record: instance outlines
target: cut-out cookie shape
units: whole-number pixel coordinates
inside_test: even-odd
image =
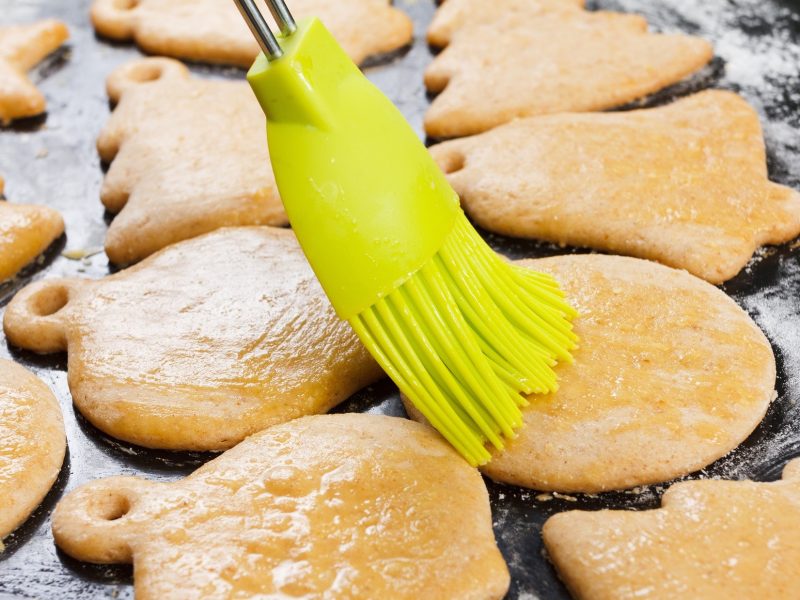
[[[659,108],[602,114],[560,114],[518,120],[474,137],[448,141],[430,150],[461,197],[464,208],[480,226],[502,234],[594,248],[651,259],[689,271],[715,284],[737,275],[760,245],[786,242],[800,234],[800,194],[791,189],[768,181],[764,143],[757,114],[739,95],[713,89]]]
[[[428,31],[427,38],[430,44],[437,47],[443,47],[450,43],[453,33],[462,27],[474,23],[490,22],[498,18],[498,12],[508,15],[515,14],[517,18],[524,19],[557,11],[563,8],[567,11],[574,11],[575,7],[584,7],[584,0],[503,0],[494,3],[490,3],[483,0],[447,0],[441,3],[435,14]]]
[[[246,225],[283,225],[288,224],[270,166],[265,135],[265,117],[246,82],[194,79],[180,62],[162,58],[149,58],[126,64],[110,75],[107,85],[110,98],[118,104],[96,142],[103,161],[112,161],[101,190],[101,201],[110,212],[118,213],[108,229],[105,248],[110,260],[118,265],[135,262],[170,244],[225,226]]]
[[[363,414],[311,416],[268,429],[248,439],[178,483],[157,483],[129,476],[101,479],[79,488],[60,501],[53,518],[53,532],[57,545],[76,559],[100,563],[134,562],[136,598],[306,597],[311,598],[437,598],[502,599],[509,585],[509,574],[494,540],[488,495],[480,475],[431,429],[401,418]]]
[[[514,2],[508,11],[500,7],[490,14],[483,10],[472,13],[456,11],[450,4],[461,0],[447,0],[442,9],[460,24],[452,28],[447,18],[436,18],[429,34],[429,39],[450,39],[449,45],[434,60],[425,72],[425,83],[429,90],[438,93],[425,117],[425,129],[433,137],[453,137],[478,133],[519,117],[561,112],[602,110],[627,103],[677,82],[705,65],[714,55],[710,44],[699,38],[681,35],[649,34],[646,21],[639,16],[606,12],[588,12],[565,3],[554,8],[536,1],[526,3]]]
[[[594,492],[619,489],[669,480],[702,468],[739,445],[760,422],[774,394],[775,364],[770,344],[748,315],[720,290],[687,273],[644,260],[606,255],[567,255],[518,263],[556,276],[579,314],[574,327],[581,341],[572,364],[558,364],[559,390],[554,394],[529,397],[531,405],[523,409],[524,425],[517,436],[481,470],[494,480],[536,489],[569,492]],[[406,407],[417,419],[418,415],[407,402]]]
[[[543,535],[548,551],[562,578],[577,599],[670,599],[683,597],[704,600],[737,598],[782,599],[796,597],[800,584],[800,459],[786,465],[782,480],[769,483],[746,481],[703,480],[677,483],[663,495],[661,509],[642,511],[603,510],[595,512],[571,511],[553,516],[544,524]]]
[[[145,52],[203,62],[229,64],[248,68],[258,53],[258,47],[232,1],[228,0],[95,0],[90,11],[94,28],[103,36],[122,41],[134,40]],[[391,6],[388,0],[291,0],[287,3],[295,18],[318,16],[353,60],[358,64],[369,56],[387,53],[407,45],[411,40],[413,29],[409,16]],[[266,7],[262,6],[262,13],[267,14]]]
[[[6,309],[4,324],[9,343],[38,352],[68,351],[68,381],[76,408],[95,426],[114,437],[147,447],[192,450],[221,450],[266,427],[308,414],[325,412],[382,374],[347,323],[338,319],[308,265],[291,230],[255,227],[224,229],[168,247],[138,265],[101,280],[53,279],[33,283],[19,292]]]
[[[0,551],[3,538],[20,526],[41,502],[56,480],[65,456],[66,441],[61,409],[55,397],[48,387],[34,375],[22,367],[10,361],[0,359]]]
[[[64,232],[64,223],[60,214],[54,209],[39,205],[13,204],[0,200],[0,283],[12,277],[47,249],[49,245]],[[4,183],[0,177],[0,193],[2,195]]]
[[[48,55],[58,48],[69,36],[68,28],[63,23],[53,20],[46,20],[27,25],[0,26],[0,124],[6,124],[15,119],[36,116],[46,111],[45,99],[41,92],[31,83],[27,76],[27,72]]]

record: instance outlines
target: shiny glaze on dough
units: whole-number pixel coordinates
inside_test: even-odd
[[[140,0],[129,2],[117,0],[94,0],[91,11],[92,22],[99,34],[119,40],[133,40],[148,53],[205,62],[230,64],[248,68],[258,53],[258,47],[232,0]],[[408,16],[391,6],[389,0],[289,0],[287,4],[296,19],[312,16],[318,16],[354,61],[360,63],[370,55],[390,52],[410,43],[412,34],[412,22]],[[266,6],[258,2],[269,23],[273,23]]]
[[[401,418],[362,414],[310,416],[268,429],[246,440],[180,482],[162,484],[128,476],[97,480],[74,491],[61,501],[53,516],[53,534],[60,548],[77,559],[95,562],[133,562],[136,599],[239,598],[263,594],[278,597],[400,599],[435,598],[486,599],[503,597],[509,585],[509,574],[495,543],[488,497],[482,478],[449,445],[429,429]]]
[[[757,113],[742,98],[728,91],[711,90],[653,109],[597,114],[561,114],[518,120],[481,135],[436,145],[430,150],[461,197],[465,210],[484,228],[507,235],[536,238],[569,245],[586,246],[655,260],[685,270],[716,284],[737,275],[760,245],[785,242],[800,234],[800,194],[791,189],[768,181],[765,149]]]
[[[3,324],[10,343],[39,352],[68,350],[68,379],[75,405],[88,420],[108,434],[143,446],[173,449],[216,450],[228,448],[265,427],[308,414],[325,412],[382,374],[347,323],[338,319],[304,258],[292,231],[265,227],[226,228],[169,247],[136,266],[97,281],[73,279],[40,281],[21,290],[8,306]]]
[[[63,219],[57,211],[46,206],[17,204],[0,201],[0,282],[9,279],[46,250],[49,245],[63,233],[64,229]],[[3,181],[0,177],[0,195],[3,190]]]
[[[27,77],[27,72],[48,55],[58,48],[68,37],[69,33],[65,24],[54,20],[44,20],[32,24],[20,25],[0,26],[0,124],[7,123],[15,119],[37,116],[46,110],[45,98]]]
[[[492,479],[541,490],[599,492],[664,481],[698,470],[724,455],[741,443],[760,422],[774,394],[775,364],[770,344],[750,318],[723,292],[685,272],[638,259],[600,255],[569,255],[518,263],[555,276],[580,314],[574,323],[581,345],[573,354],[575,363],[557,365],[560,389],[554,394],[528,397],[532,404],[523,410],[524,426],[505,451],[496,454],[482,471]]]
[[[709,42],[696,37],[672,34],[665,35],[648,33],[645,19],[637,15],[583,10],[574,2],[512,2],[508,10],[468,10],[475,0],[447,0],[434,19],[428,34],[429,39],[450,42],[425,70],[425,84],[431,92],[441,92],[433,101],[425,117],[425,131],[432,137],[454,137],[478,133],[520,117],[571,111],[579,112],[602,110],[625,104],[677,82],[702,67],[712,58],[713,51]],[[475,41],[491,39],[491,52],[487,54],[486,46]]]
[[[0,359],[0,550],[2,550],[2,539],[23,523],[43,499],[58,476],[65,455],[66,439],[60,406],[50,389],[34,375],[22,367],[10,361]]]
[[[122,264],[135,262],[172,243],[196,236],[224,226],[249,225],[284,225],[288,223],[279,197],[269,161],[265,132],[265,118],[248,84],[242,81],[205,80],[190,76],[188,69],[178,61],[162,58],[148,58],[127,63],[113,72],[107,82],[109,96],[119,103],[99,135],[97,146],[101,158],[111,164],[101,190],[101,198],[106,208],[117,215],[110,225],[105,242],[106,252],[113,263]]]
[[[572,511],[556,515],[546,522],[543,532],[548,551],[561,576],[577,599],[605,600],[690,598],[708,600],[727,600],[733,598],[780,600],[797,597],[800,579],[800,459],[787,464],[782,480],[772,483],[708,480],[677,483],[662,498],[662,508],[648,511]]]

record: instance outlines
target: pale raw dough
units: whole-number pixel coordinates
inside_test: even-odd
[[[575,363],[556,366],[560,389],[554,394],[528,397],[532,404],[523,409],[523,426],[504,452],[496,453],[482,471],[494,480],[536,489],[566,492],[600,492],[665,481],[698,470],[737,447],[760,422],[774,394],[775,364],[770,344],[748,315],[721,291],[687,273],[639,259],[600,255],[571,255],[519,262],[526,267],[552,274],[562,285],[569,301],[581,314],[573,323],[581,345],[573,354]]]
[[[797,597],[800,579],[800,459],[786,465],[782,480],[775,482],[705,480],[677,483],[663,496],[661,509],[644,511],[605,510],[594,512],[572,511],[553,516],[545,523],[543,533],[547,549],[561,576],[578,600],[665,600],[679,598],[702,600],[728,600],[734,598],[781,600]]]
[[[54,209],[39,205],[13,204],[0,200],[0,282],[11,278],[48,248],[48,246],[64,232],[64,223],[60,214]],[[2,194],[4,183],[0,177],[0,194]]]
[[[491,3],[492,10],[469,10],[473,0],[447,0],[428,32],[429,39],[450,42],[425,71],[425,84],[430,91],[439,92],[425,117],[425,131],[432,137],[454,137],[482,132],[519,117],[561,112],[602,110],[625,104],[677,82],[699,69],[711,59],[713,52],[709,43],[699,38],[674,34],[664,35],[648,33],[646,21],[637,15],[584,11],[575,3],[537,0]]]
[[[193,450],[221,450],[266,427],[308,414],[325,412],[383,374],[346,323],[338,319],[313,274],[291,231],[267,227],[226,228],[168,247],[138,265],[100,280],[48,279],[24,287],[9,304],[3,321],[9,343],[38,352],[68,351],[68,381],[76,408],[96,427],[115,437],[146,447]]]
[[[56,20],[44,20],[32,24],[20,25],[0,26],[0,124],[5,124],[13,120],[39,115],[46,110],[45,98],[27,77],[27,72],[48,55],[58,48],[70,36],[66,25]]]
[[[449,141],[431,148],[431,152],[460,196],[465,209],[481,227],[506,235],[535,238],[576,246],[584,246],[646,258],[686,270],[715,284],[737,275],[760,245],[786,242],[800,234],[800,193],[768,181],[765,149],[757,113],[742,98],[731,92],[711,90],[653,109],[594,114],[569,113],[521,119],[473,137]]]
[[[0,550],[2,550],[2,540],[23,523],[41,502],[56,480],[64,459],[66,447],[66,439],[60,406],[50,389],[34,375],[22,367],[8,360],[0,359]]]
[[[63,551],[80,560],[102,563],[133,563],[136,599],[187,598],[279,597],[392,599],[451,598],[482,600],[503,598],[509,584],[509,573],[494,540],[488,495],[481,477],[447,443],[427,428],[400,418],[362,414],[345,414],[308,417],[268,429],[250,438],[178,483],[157,483],[129,476],[101,479],[79,488],[61,500],[53,516],[53,535]]]
[[[225,226],[246,225],[286,225],[288,221],[278,194],[267,150],[264,115],[247,82],[194,79],[180,62],[163,58],[148,58],[122,65],[108,77],[107,86],[110,98],[119,103],[98,137],[97,148],[103,161],[112,161],[101,190],[101,199],[109,212],[118,213],[108,229],[105,245],[106,252],[112,262],[122,265],[135,262],[170,244]]]
[[[258,52],[258,46],[232,0],[94,0],[91,10],[92,21],[99,34],[118,40],[134,40],[145,52],[204,62],[219,63],[249,67]],[[406,45],[411,41],[413,27],[410,18],[401,11],[393,8],[387,0],[289,0],[287,4],[295,19],[312,16],[318,16],[354,61],[359,63],[369,56],[393,51]],[[257,2],[275,32],[270,13],[262,2]]]

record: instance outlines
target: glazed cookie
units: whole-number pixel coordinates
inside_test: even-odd
[[[64,459],[66,447],[66,439],[60,406],[49,388],[34,375],[22,367],[8,360],[0,359],[0,552],[3,539],[23,523],[41,502],[56,480]]]
[[[27,77],[27,71],[60,46],[68,37],[69,33],[65,24],[54,20],[46,20],[27,25],[0,26],[0,125],[6,124],[15,119],[36,116],[46,111],[45,98]]]
[[[140,599],[185,597],[222,598],[242,597],[385,598],[429,598],[502,599],[509,585],[509,573],[494,540],[488,495],[481,477],[445,442],[430,429],[404,419],[363,413],[307,417],[269,429],[249,438],[180,482],[163,484],[132,477],[118,477],[96,481],[75,490],[61,501],[53,517],[53,535],[60,548],[77,559],[99,563],[134,563],[136,598]]]
[[[232,0],[93,0],[91,18],[97,33],[119,41],[134,40],[145,52],[203,62],[218,63],[249,67],[258,53],[258,47]],[[318,16],[354,61],[359,63],[369,56],[387,53],[407,45],[411,41],[413,30],[410,18],[390,5],[388,0],[291,0],[287,3],[295,18]],[[262,6],[262,13],[267,14],[266,8]]]
[[[780,600],[795,596],[800,586],[800,543],[800,459],[786,465],[782,480],[769,483],[711,480],[681,482],[670,488],[663,497],[661,509],[642,511],[604,510],[592,512],[572,511],[555,515],[545,523],[543,533],[548,552],[564,581],[577,599],[652,599],[689,597],[699,599],[755,598]]]
[[[308,414],[325,412],[383,374],[346,323],[338,319],[308,265],[291,231],[264,227],[226,228],[167,248],[138,265],[100,280],[54,279],[40,281],[23,288],[9,304],[3,320],[9,343],[40,353],[68,350],[68,381],[76,408],[95,426],[114,437],[147,447],[181,450],[223,450],[266,427]]]
[[[46,206],[15,204],[0,200],[0,283],[11,278],[48,248],[48,246],[64,232],[64,221],[58,212]],[[3,181],[0,177],[0,195],[3,191]]]
[[[774,394],[776,367],[770,344],[748,315],[720,290],[687,273],[639,259],[601,255],[567,255],[518,263],[557,277],[580,316],[573,322],[581,343],[572,363],[556,366],[560,388],[555,394],[528,397],[531,405],[523,409],[524,424],[516,437],[481,470],[494,480],[536,489],[566,492],[600,492],[665,481],[697,470],[728,453],[745,439],[761,421]]]
[[[112,161],[101,190],[101,200],[109,211],[117,214],[108,231],[104,247],[112,263],[123,264],[135,262],[172,243],[199,235],[223,226],[246,225],[284,225],[288,223],[271,170],[265,136],[265,118],[247,82],[194,79],[180,62],[162,58],[149,58],[126,64],[110,75],[106,84],[110,98],[118,104],[96,142],[103,161]]]
[[[425,83],[430,91],[439,92],[425,117],[425,130],[432,137],[453,137],[478,133],[519,117],[561,112],[602,110],[625,104],[677,82],[702,67],[711,59],[713,52],[709,43],[699,38],[682,35],[664,35],[649,33],[645,19],[635,15],[604,12],[588,12],[565,1],[554,7],[554,0],[522,2],[501,3],[492,11],[457,11],[455,4],[464,3],[468,9],[472,0],[447,0],[442,9],[444,16],[434,19],[428,39],[450,42],[445,50],[438,55],[425,72]]]
[[[768,181],[764,144],[757,114],[742,98],[730,92],[713,89],[658,108],[622,112],[549,115],[518,120],[473,137],[449,141],[430,149],[461,198],[464,208],[481,227],[506,235],[537,238],[561,244],[589,247],[652,259],[690,272],[715,284],[737,275],[760,245],[786,242],[800,234],[800,193]]]

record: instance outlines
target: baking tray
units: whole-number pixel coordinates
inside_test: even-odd
[[[141,55],[133,46],[114,44],[96,38],[88,22],[89,0],[0,0],[0,22],[22,22],[50,16],[65,20],[73,33],[67,47],[45,61],[31,76],[48,96],[49,114],[0,131],[0,173],[6,178],[6,193],[13,202],[44,202],[60,210],[65,217],[67,236],[55,243],[38,265],[25,271],[16,281],[0,287],[0,313],[15,291],[35,279],[57,276],[103,277],[111,271],[102,253],[78,261],[62,257],[61,250],[101,248],[109,219],[98,200],[103,171],[94,147],[95,138],[110,111],[104,88],[105,77],[116,65]],[[642,13],[654,29],[702,34],[716,44],[718,59],[688,82],[646,100],[645,104],[658,104],[705,87],[722,87],[737,90],[759,109],[764,125],[772,179],[800,189],[800,1],[730,0],[611,0],[591,2],[589,7]],[[0,356],[11,357],[40,375],[56,392],[64,412],[69,448],[62,474],[41,507],[7,542],[7,549],[0,557],[0,598],[81,598],[132,598],[132,569],[128,566],[94,566],[74,561],[56,549],[50,533],[50,513],[64,492],[92,479],[120,474],[139,475],[157,480],[176,480],[189,473],[213,455],[148,451],[113,440],[92,427],[74,410],[66,383],[66,355],[43,357],[13,349],[0,339]],[[789,245],[761,250],[745,270],[722,288],[753,316],[773,344],[778,365],[777,397],[757,430],[736,451],[692,477],[775,479],[788,459],[800,454],[800,307],[800,251]],[[598,495],[580,495],[557,498],[487,480],[497,539],[511,571],[512,583],[508,598],[524,600],[569,598],[543,553],[540,532],[543,522],[555,512],[571,509],[625,508],[638,509],[657,506],[665,485]],[[419,133],[428,101],[420,73],[433,56],[423,37],[435,7],[431,0],[398,0],[398,6],[414,18],[416,40],[411,48],[372,63],[366,73],[393,99]],[[404,415],[396,388],[386,380],[355,395],[336,410]],[[536,257],[580,250],[484,234],[494,248],[511,257]],[[193,71],[208,77],[243,78],[242,70],[191,65]]]

